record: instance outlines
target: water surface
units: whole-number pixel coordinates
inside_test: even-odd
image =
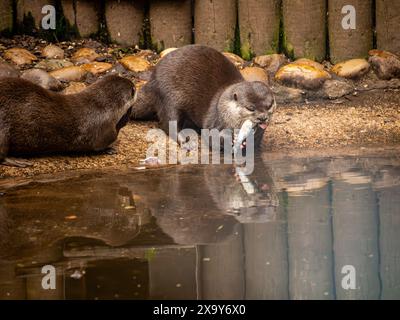
[[[400,160],[396,157],[377,154],[369,157],[308,157],[278,160],[258,159],[253,174],[244,179],[236,176],[236,168],[228,165],[182,166],[143,171],[132,170],[85,173],[76,177],[10,188],[0,198],[0,298],[29,299],[322,299],[400,299]],[[43,290],[41,269],[45,265],[53,265],[57,270],[56,290]],[[344,289],[341,282],[345,276],[342,272],[344,266],[352,266],[355,271],[355,289]]]

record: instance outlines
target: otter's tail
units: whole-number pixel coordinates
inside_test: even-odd
[[[157,118],[156,110],[157,110],[156,106],[160,101],[159,95],[152,87],[151,83],[149,82],[140,89],[138,93],[137,99],[133,106],[131,117],[132,120],[153,120]]]

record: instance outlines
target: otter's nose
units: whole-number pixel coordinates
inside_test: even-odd
[[[257,116],[257,120],[261,122],[265,122],[268,118],[268,115],[266,114],[261,114]]]

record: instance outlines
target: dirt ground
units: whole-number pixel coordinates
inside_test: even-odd
[[[400,144],[400,91],[372,91],[359,96],[345,99],[340,103],[328,102],[298,105],[279,106],[265,135],[263,152],[286,152],[304,149],[330,149],[350,147],[395,146]],[[133,122],[121,130],[116,146],[117,155],[99,154],[43,157],[28,159],[33,163],[33,167],[19,168],[0,166],[0,178],[26,177],[82,169],[116,168],[123,166],[138,165],[141,159],[145,158],[148,144],[146,140],[146,134],[149,129],[157,127],[157,122]]]

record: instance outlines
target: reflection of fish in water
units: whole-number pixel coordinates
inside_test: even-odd
[[[234,216],[236,220],[242,223],[247,223],[266,222],[274,219],[278,203],[277,195],[275,194],[271,177],[267,174],[268,170],[262,165],[256,165],[254,174],[250,175],[246,175],[243,168],[239,167],[231,167],[226,170],[221,170],[221,168],[215,167],[206,171],[206,176],[207,184],[214,201],[220,209],[229,214]]]

